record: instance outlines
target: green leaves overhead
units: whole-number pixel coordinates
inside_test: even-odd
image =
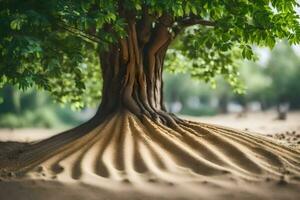
[[[87,102],[100,96],[99,88],[101,84],[101,80],[98,52],[108,49],[108,45],[118,42],[122,38],[126,36],[127,16],[132,15],[139,21],[145,11],[154,18],[153,24],[154,28],[160,16],[167,15],[173,19],[173,25],[169,30],[174,36],[179,33],[169,52],[166,63],[169,69],[173,71],[179,71],[190,70],[194,77],[211,82],[216,75],[221,74],[234,86],[238,84],[238,65],[233,61],[240,58],[251,59],[256,59],[251,47],[253,45],[273,47],[278,40],[285,38],[292,44],[298,44],[300,40],[300,34],[299,17],[295,10],[297,4],[296,0],[168,0],[125,0],[121,1],[113,0],[53,0],[49,1],[39,0],[0,0],[0,87],[7,83],[17,85],[23,89],[34,86],[50,91],[61,102],[76,102],[77,107],[85,106]],[[203,20],[208,23],[209,27],[196,23],[197,20]],[[89,100],[83,103],[83,96],[90,96]],[[184,24],[188,20],[195,20],[189,25]],[[121,8],[126,11],[126,15],[120,11]]]
[[[175,72],[189,72],[192,77],[210,83],[215,88],[215,76],[222,75],[226,79],[236,92],[241,93],[242,91],[242,86],[238,78],[238,69],[239,65],[235,61],[242,58],[242,54],[241,45],[227,41],[228,42],[220,42],[215,32],[204,28],[190,28],[180,37],[176,41],[167,54],[168,58],[166,64],[167,70]],[[247,53],[251,52],[251,56],[247,55],[252,58],[253,54],[250,46],[245,46]]]
[[[299,43],[299,17],[295,11],[296,1],[241,1],[233,0],[231,1],[201,1],[203,9],[198,11],[198,16],[204,19],[215,22],[215,27],[205,27],[198,25],[185,29],[178,38],[175,45],[172,46],[172,51],[169,51],[170,62],[166,62],[168,67],[171,71],[180,71],[181,65],[176,65],[176,60],[183,56],[187,57],[183,63],[192,76],[205,81],[210,82],[214,85],[214,77],[221,74],[232,85],[237,92],[243,92],[238,77],[239,59],[255,60],[256,58],[251,46],[253,45],[262,46],[266,46],[273,48],[277,40],[288,38],[291,44],[295,44]]]

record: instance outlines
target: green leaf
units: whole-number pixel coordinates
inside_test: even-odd
[[[10,26],[12,30],[20,30],[20,21],[18,19],[14,19],[16,20],[11,21]]]
[[[192,6],[191,9],[192,13],[196,15],[197,15],[197,10],[195,6]]]

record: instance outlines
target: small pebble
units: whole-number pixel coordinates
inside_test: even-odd
[[[43,167],[42,166],[38,166],[36,169],[37,172],[40,173],[43,171]]]
[[[270,182],[272,180],[268,177],[264,180],[266,180],[266,182]]]
[[[130,182],[128,178],[125,178],[121,181],[124,183],[130,183]]]
[[[9,177],[14,177],[14,173],[12,172],[8,172],[7,175]]]
[[[168,182],[166,183],[170,186],[174,186],[174,183],[170,182]]]
[[[155,178],[150,178],[149,177],[148,182],[153,182],[151,183],[157,182],[157,179]]]
[[[289,183],[285,180],[284,176],[281,176],[280,180],[278,181],[278,185],[286,185]]]
[[[230,172],[226,170],[223,170],[222,173],[225,174],[229,174]]]
[[[52,168],[52,170],[56,173],[60,173],[64,171],[64,168],[58,164],[56,166],[55,164]]]

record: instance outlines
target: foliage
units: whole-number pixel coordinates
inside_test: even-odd
[[[273,92],[272,97],[273,101],[277,104],[279,103],[288,102],[292,108],[300,108],[300,86],[299,82],[300,72],[300,58],[296,55],[291,47],[285,43],[281,43],[272,51],[271,58],[265,70],[265,72],[272,81],[271,85],[268,89]]]
[[[81,122],[74,113],[70,109],[66,108],[61,108],[60,106],[53,104],[51,100],[47,94],[43,92],[36,92],[32,90],[29,90],[25,92],[22,92],[17,89],[10,86],[5,86],[0,92],[0,96],[3,100],[3,102],[0,106],[0,127],[16,128],[31,127],[39,127],[54,128],[52,127],[66,128],[72,126],[77,125]]]
[[[186,73],[184,74],[178,74],[174,75],[167,72],[164,76],[165,80],[164,89],[165,100],[169,111],[175,112],[179,112],[180,114],[189,115],[201,116],[202,115],[213,115],[217,114],[219,110],[218,105],[211,105],[211,102],[215,100],[219,101],[222,99],[228,98],[228,100],[232,99],[233,95],[229,86],[221,77],[217,77],[216,80],[217,86],[214,88],[206,84],[202,81],[195,79],[190,79],[189,77],[190,75]],[[172,105],[175,103],[179,103],[181,107],[180,111],[172,110]],[[197,105],[191,106],[190,104],[193,103]],[[180,87],[177,86],[180,85]]]
[[[271,106],[275,106],[280,103],[289,103],[292,109],[300,108],[300,87],[299,83],[300,67],[300,58],[295,53],[293,49],[285,41],[278,44],[270,53],[270,58],[265,66],[261,66],[260,64],[251,62],[246,62],[244,67],[241,68],[241,77],[247,87],[246,91],[248,92],[242,97],[246,101],[259,101],[266,108]]]
[[[259,102],[264,110],[276,107],[280,103],[289,103],[292,110],[300,108],[300,86],[299,82],[300,72],[300,56],[296,55],[291,46],[285,41],[275,46],[275,48],[270,52],[270,57],[265,64],[260,64],[260,62],[244,61],[238,64],[242,67],[239,68],[240,78],[245,86],[245,94],[239,94],[233,93],[229,86],[223,79],[219,78],[216,79],[217,84],[216,88],[209,87],[202,82],[198,82],[189,78],[187,74],[182,74],[172,75],[168,73],[165,74],[165,80],[164,89],[167,105],[170,105],[175,102],[180,102],[182,107],[179,113],[193,115],[210,115],[218,112],[218,106],[220,106],[221,100],[227,98],[227,104],[230,102],[234,102],[244,106],[252,102]],[[187,101],[192,98],[196,101],[201,102],[201,105],[194,108],[189,107]],[[210,103],[216,99],[219,105],[212,106]],[[179,84],[181,88],[177,88]],[[270,51],[266,49],[265,52]]]
[[[251,45],[268,46],[272,48],[278,39],[287,38],[293,44],[299,43],[300,26],[298,21],[299,17],[294,10],[297,5],[297,0],[259,0],[255,1],[241,0],[166,0],[162,1],[154,0],[126,0],[122,1],[108,0],[53,0],[49,1],[35,0],[0,0],[0,88],[5,84],[13,84],[22,89],[33,87],[50,91],[59,102],[66,103],[71,102],[77,108],[84,107],[100,97],[101,78],[99,63],[99,52],[107,49],[107,45],[116,42],[121,38],[126,36],[126,28],[127,20],[120,12],[120,7],[133,14],[139,19],[145,11],[156,18],[155,24],[161,15],[168,15],[173,19],[174,23],[170,30],[174,35],[179,34],[169,53],[167,65],[174,70],[179,71],[189,70],[192,76],[213,83],[213,77],[221,73],[232,86],[239,86],[237,66],[233,62],[233,58],[255,59]],[[186,69],[180,69],[186,65],[175,65],[171,59],[179,56],[183,59],[191,61]],[[195,26],[187,27],[183,23],[190,20],[202,20],[209,22],[210,26],[205,27],[195,22]],[[235,87],[237,92],[241,92],[241,87]]]
[[[33,127],[50,128],[60,126],[60,127],[65,125],[61,123],[56,116],[51,110],[47,109],[47,110],[31,112],[33,111],[27,111],[21,114],[7,113],[0,116],[0,127],[3,128],[16,128]]]

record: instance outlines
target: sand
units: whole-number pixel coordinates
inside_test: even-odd
[[[106,199],[111,200],[126,199],[130,200],[165,199],[206,199],[210,200],[233,199],[299,199],[300,195],[299,156],[297,142],[292,143],[300,133],[291,126],[291,121],[287,122],[286,129],[271,133],[272,127],[265,125],[265,129],[270,139],[257,140],[258,143],[250,142],[243,144],[236,135],[226,135],[226,128],[216,128],[207,124],[207,130],[223,131],[221,136],[212,134],[204,137],[204,145],[199,138],[197,145],[185,138],[179,139],[172,136],[171,130],[164,130],[161,136],[158,128],[150,122],[146,126],[152,127],[153,133],[144,135],[145,138],[136,139],[144,126],[140,125],[138,120],[129,116],[129,127],[126,133],[130,130],[132,134],[120,136],[122,132],[118,131],[104,133],[99,140],[84,146],[80,151],[70,154],[66,151],[64,156],[60,154],[44,162],[25,175],[10,173],[3,175],[0,179],[0,200],[33,200],[37,199],[50,200],[83,200]],[[16,142],[0,143],[2,153],[26,144],[17,142],[19,138],[19,142],[30,141],[30,137],[19,136],[16,131],[13,138]],[[126,129],[119,120],[113,119],[103,127],[98,127],[98,131],[121,126]],[[270,119],[270,117],[251,117],[253,130],[258,124]],[[246,118],[235,124],[241,129],[251,129],[251,123],[246,123],[246,127],[241,127]],[[245,133],[244,139],[260,137],[252,133]],[[233,122],[239,120],[231,120],[223,118],[227,125],[235,127]],[[97,156],[101,155],[105,166],[100,165]],[[233,137],[235,142],[228,142],[224,136]],[[277,168],[286,161],[285,165],[291,164],[288,168]],[[254,148],[260,149],[259,154],[252,154]],[[86,138],[86,140],[95,140],[91,137],[99,137],[95,134]],[[8,140],[7,134],[2,134],[2,140]],[[294,148],[294,153],[284,152],[290,148]],[[107,147],[103,153],[101,149],[103,145]],[[33,140],[44,138],[32,136]],[[135,144],[142,139],[147,142]],[[284,122],[271,121],[275,124]],[[122,118],[125,123],[128,118]],[[219,123],[215,120],[209,123]],[[50,136],[54,131],[48,131]],[[158,146],[154,144],[163,144],[163,146]],[[190,127],[196,126],[190,123]],[[281,148],[281,144],[287,146]],[[35,135],[31,129],[31,134]],[[152,136],[156,134],[160,137]]]
[[[104,189],[100,187],[95,187],[78,182],[76,183],[64,183],[60,181],[40,180],[29,180],[0,182],[0,200],[34,200],[38,199],[43,200],[84,200],[121,200],[125,199],[132,200],[163,200],[167,199],[178,200],[188,199],[197,200],[203,199],[204,200],[256,200],[266,199],[275,200],[299,200],[299,187],[292,185],[278,185],[278,183],[272,182],[266,182],[259,185],[247,182],[245,183],[235,183],[230,187],[226,184],[216,185],[205,183],[199,183],[197,187],[198,193],[192,192],[185,187],[177,186],[161,186],[153,193],[146,192],[132,185],[126,189],[122,188],[118,189],[114,187],[111,189]]]

